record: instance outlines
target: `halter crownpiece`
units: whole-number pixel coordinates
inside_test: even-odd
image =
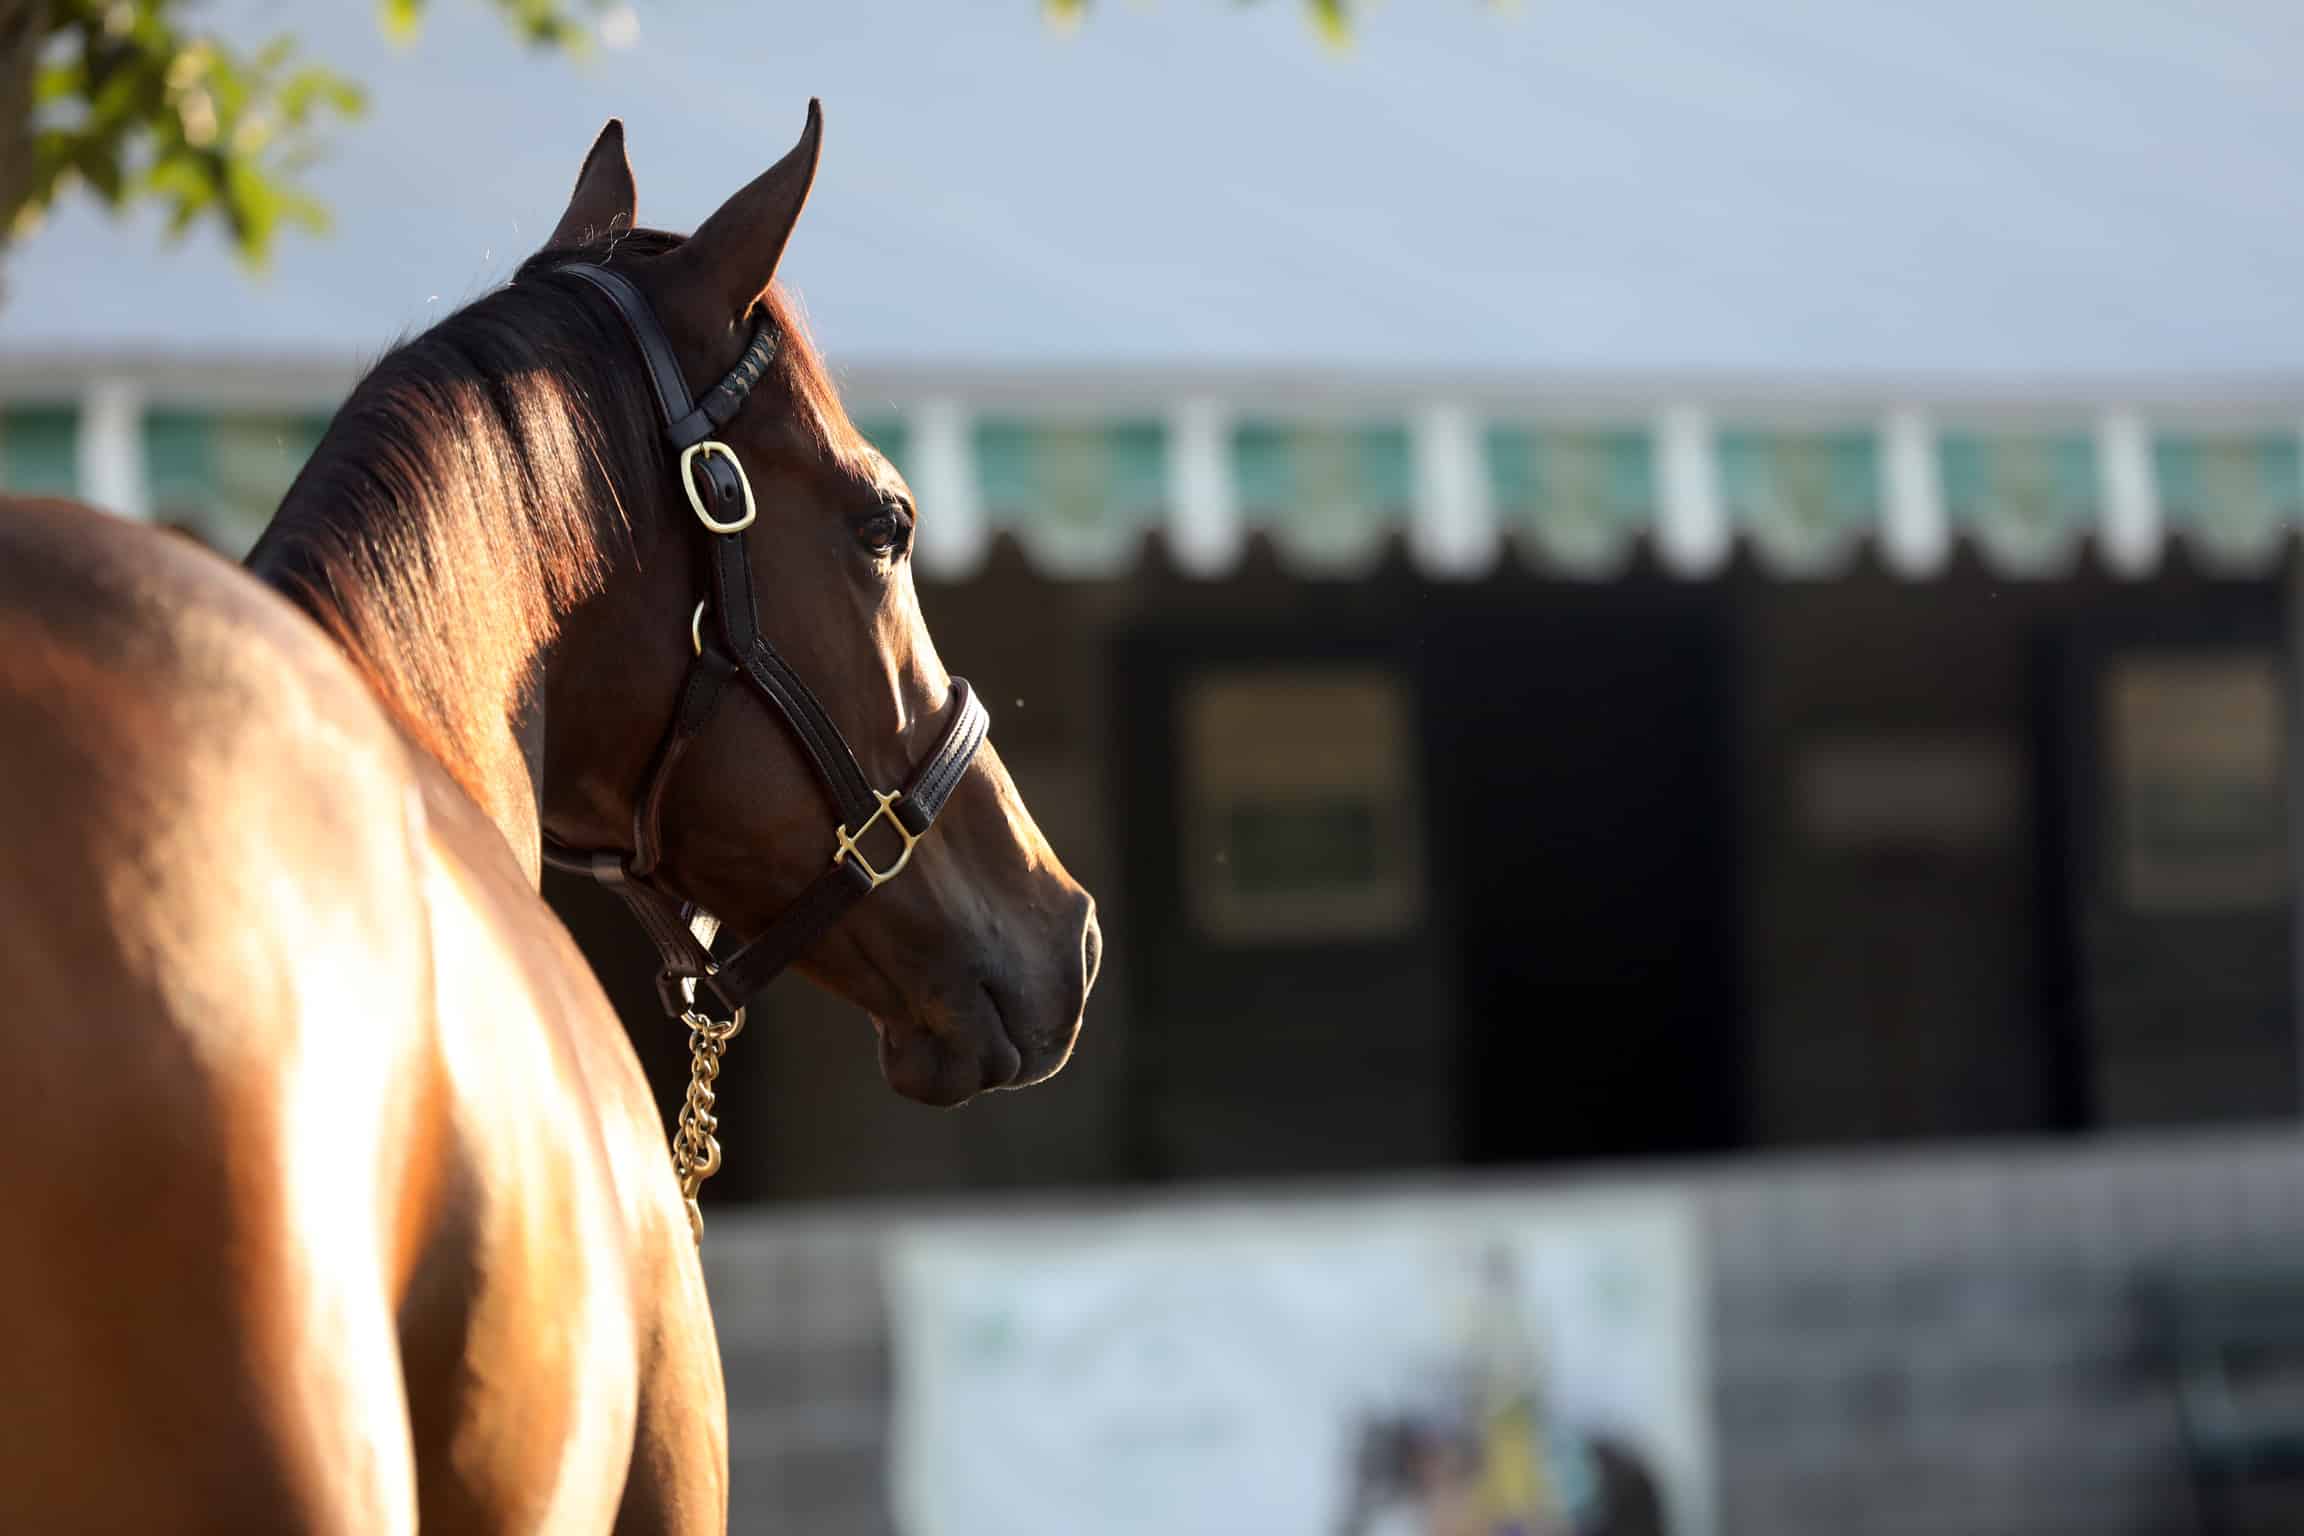
[[[747,1004],[863,897],[902,872],[989,733],[988,714],[965,680],[953,678],[950,718],[937,745],[897,791],[876,790],[816,696],[760,631],[745,538],[758,509],[737,453],[713,435],[734,417],[775,356],[777,340],[771,321],[763,316],[737,365],[698,403],[691,400],[671,345],[639,287],[623,274],[591,263],[569,262],[548,270],[583,282],[607,296],[639,350],[688,501],[709,536],[710,587],[690,624],[694,653],[669,725],[636,798],[631,851],[578,851],[545,836],[543,857],[555,868],[590,876],[619,895],[663,957],[657,990],[668,1013],[696,1024],[699,992],[710,994],[731,1016],[723,1028],[732,1034]],[[814,766],[840,814],[829,864],[766,928],[720,961],[710,954],[718,921],[663,892],[652,880],[660,859],[663,804],[672,769],[715,717],[728,682],[739,677],[773,706]],[[901,852],[879,868],[858,842],[884,820],[902,840]]]

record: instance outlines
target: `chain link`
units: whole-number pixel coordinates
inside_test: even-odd
[[[690,1030],[691,1068],[689,1083],[672,1140],[672,1159],[695,1242],[702,1242],[703,1220],[698,1199],[702,1184],[721,1168],[722,1154],[716,1136],[717,1128],[715,1084],[728,1043],[744,1028],[745,1012],[740,1007],[729,1021],[715,1021],[696,1009],[687,1010],[682,1019]]]

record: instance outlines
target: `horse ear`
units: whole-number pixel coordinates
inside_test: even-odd
[[[621,119],[609,119],[584,161],[568,206],[548,242],[548,248],[578,247],[632,230],[636,214],[636,189],[625,148]]]
[[[801,212],[815,178],[821,146],[822,116],[820,101],[811,98],[801,139],[789,153],[732,197],[700,226],[692,237],[666,259],[676,261],[681,279],[724,301],[727,314],[739,320],[771,285],[782,253]]]

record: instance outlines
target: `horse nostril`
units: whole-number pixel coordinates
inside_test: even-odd
[[[1082,941],[1083,961],[1083,994],[1092,989],[1099,975],[1103,948],[1101,932],[1092,898],[1085,916]]]

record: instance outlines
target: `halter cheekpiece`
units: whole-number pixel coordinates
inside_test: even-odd
[[[935,748],[897,791],[876,790],[816,696],[760,631],[745,536],[757,517],[752,488],[736,453],[714,435],[734,417],[775,356],[778,336],[764,315],[736,366],[698,402],[691,400],[671,345],[642,292],[626,275],[594,264],[570,261],[547,270],[588,284],[609,299],[640,353],[682,488],[709,540],[709,584],[691,622],[693,655],[671,719],[636,798],[630,850],[579,851],[544,837],[544,857],[553,867],[590,876],[619,895],[661,953],[658,993],[669,1015],[697,1024],[700,991],[730,1012],[729,1035],[749,1002],[863,897],[901,872],[971,763],[988,732],[988,713],[964,679],[953,679],[950,717]],[[711,955],[718,920],[662,891],[654,880],[661,853],[663,804],[673,768],[714,719],[729,683],[740,679],[768,701],[812,762],[841,816],[827,866],[765,929],[721,960]],[[884,825],[891,834],[876,863],[862,843]]]

